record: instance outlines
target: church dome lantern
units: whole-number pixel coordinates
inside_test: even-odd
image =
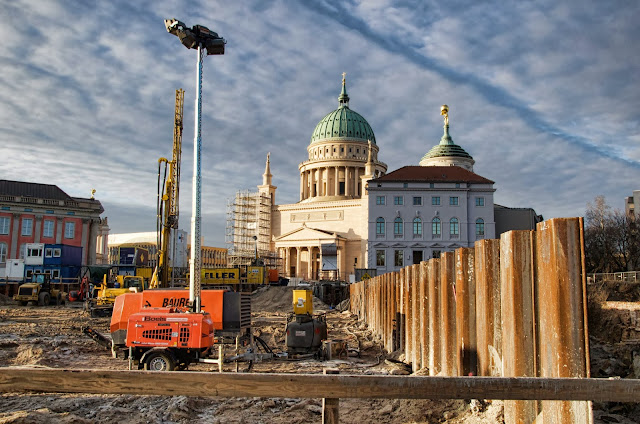
[[[470,154],[465,151],[462,147],[454,143],[449,133],[449,107],[446,105],[441,105],[441,113],[444,117],[444,132],[439,143],[433,147],[424,155],[420,161],[420,166],[459,166],[473,172],[473,165],[475,162]]]

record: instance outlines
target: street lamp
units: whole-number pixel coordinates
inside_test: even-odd
[[[208,55],[224,55],[226,41],[216,33],[203,26],[196,25],[189,29],[183,22],[173,19],[168,19],[163,21],[168,32],[178,37],[183,45],[190,49],[197,49],[198,54],[197,69],[197,87],[194,144],[194,164],[192,198],[192,213],[191,224],[192,244],[190,264],[190,304],[195,312],[201,312],[201,230],[200,226],[201,220],[201,163],[200,159],[201,139],[202,73],[202,67],[204,52]]]

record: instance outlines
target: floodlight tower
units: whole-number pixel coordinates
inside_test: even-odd
[[[201,162],[200,158],[201,144],[202,69],[203,59],[205,51],[207,55],[224,55],[226,41],[216,33],[203,26],[196,25],[189,29],[183,22],[173,19],[168,19],[163,21],[168,32],[178,37],[183,45],[190,49],[197,49],[198,58],[197,63],[197,89],[195,118],[193,185],[192,192],[191,245],[191,255],[189,267],[190,271],[190,302],[193,312],[201,312],[201,306],[201,207]]]

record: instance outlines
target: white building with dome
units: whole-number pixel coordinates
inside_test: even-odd
[[[494,216],[493,187],[494,182],[472,172],[474,160],[463,148],[455,144],[449,134],[448,109],[446,105],[441,108],[445,118],[444,133],[439,143],[430,150],[420,161],[420,166],[406,166],[370,181],[368,187],[368,228],[368,268],[375,268],[378,274],[398,270],[408,265],[415,264],[433,257],[439,257],[442,252],[455,250],[460,247],[472,247],[477,240],[496,237]]]
[[[313,132],[307,151],[307,158],[299,165],[300,179],[300,199],[297,203],[277,205],[275,201],[276,188],[273,184],[268,156],[262,185],[258,186],[259,194],[272,205],[270,217],[263,217],[263,221],[270,221],[269,250],[278,254],[285,276],[309,279],[335,278],[346,279],[357,268],[365,268],[368,231],[368,204],[365,187],[368,180],[383,176],[388,165],[378,160],[379,148],[372,128],[362,116],[350,108],[344,75],[338,107],[320,120]]]

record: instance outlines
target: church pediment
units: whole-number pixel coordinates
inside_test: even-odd
[[[329,241],[345,240],[344,238],[334,233],[329,231],[312,228],[307,227],[304,225],[298,228],[280,236],[275,239],[276,242],[285,242],[318,240]]]

